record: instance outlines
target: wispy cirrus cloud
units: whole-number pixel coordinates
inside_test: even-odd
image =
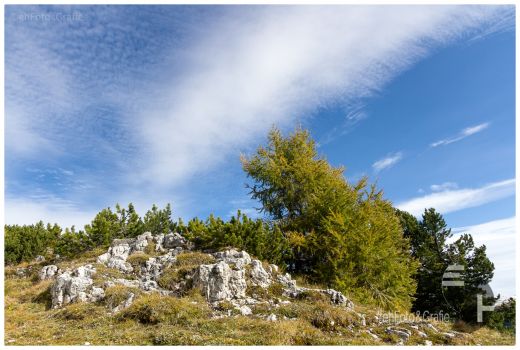
[[[137,129],[142,131],[146,163],[145,177],[168,184],[180,183],[199,170],[214,167],[230,154],[249,145],[263,136],[272,124],[288,126],[299,116],[312,114],[317,108],[333,103],[343,103],[371,95],[380,89],[395,76],[426,55],[432,49],[465,37],[471,37],[501,18],[501,12],[511,10],[505,7],[440,6],[430,7],[366,7],[360,6],[298,7],[260,8],[253,12],[245,11],[231,21],[225,14],[219,21],[207,23],[207,34],[186,49],[190,61],[174,74],[175,78],[165,86],[158,99],[167,103],[154,103],[152,108],[144,110]]]
[[[386,157],[385,157],[377,161],[372,164],[374,171],[378,172],[391,167],[401,160],[403,156],[402,152],[398,152],[387,155]]]
[[[361,98],[377,93],[394,77],[428,54],[431,50],[492,31],[515,7],[493,6],[345,6],[183,7],[81,6],[10,6],[6,8],[5,105],[7,179],[20,178],[20,171],[14,167],[23,161],[38,162],[51,166],[68,161],[76,177],[96,185],[88,204],[106,197],[121,199],[123,193],[130,193],[149,202],[159,201],[161,194],[181,189],[197,175],[206,174],[259,141],[273,123],[284,128],[326,105],[337,104],[345,107],[346,125],[356,124],[366,116],[361,112],[349,113],[349,107]],[[19,21],[19,13],[64,12],[80,11],[82,20],[68,22]],[[77,197],[77,203],[85,203],[85,197]]]
[[[446,191],[449,190],[453,190],[458,188],[458,184],[454,182],[445,182],[441,184],[434,184],[430,186],[431,191],[436,192]]]
[[[486,121],[486,123],[479,124],[474,126],[468,127],[462,130],[455,136],[437,141],[430,144],[430,147],[436,147],[453,143],[464,139],[470,136],[480,132],[484,130],[489,127],[490,123]]]
[[[510,179],[488,184],[479,188],[453,189],[448,189],[441,192],[433,193],[401,202],[395,206],[400,209],[408,212],[416,216],[420,216],[426,208],[434,208],[441,213],[445,214],[468,208],[475,207],[491,202],[511,196],[515,194],[515,179]]]

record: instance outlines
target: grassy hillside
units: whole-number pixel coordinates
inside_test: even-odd
[[[274,305],[259,304],[254,307],[252,316],[241,316],[229,303],[221,302],[217,308],[212,308],[196,290],[180,298],[140,292],[131,306],[113,314],[109,313],[107,306],[118,304],[124,287],[114,287],[108,290],[104,300],[95,304],[77,303],[68,305],[61,309],[50,309],[50,286],[53,280],[39,281],[37,274],[45,262],[6,267],[5,276],[5,341],[7,345],[121,345],[125,344],[140,345],[219,345],[223,344],[238,345],[389,345],[401,343],[400,335],[386,331],[389,326],[410,333],[410,337],[403,343],[407,345],[421,344],[430,341],[434,344],[459,345],[514,345],[515,337],[486,328],[473,328],[463,324],[416,320],[392,325],[383,322],[376,308],[356,304],[354,310],[334,305],[317,295],[310,293],[288,303],[286,297],[271,295],[278,303]],[[58,264],[60,268],[73,267],[96,262],[96,257],[104,251],[97,250]],[[25,269],[25,276],[20,276],[20,268]],[[266,293],[277,293],[271,289]],[[272,321],[274,313],[277,321]],[[421,336],[422,331],[427,337]]]

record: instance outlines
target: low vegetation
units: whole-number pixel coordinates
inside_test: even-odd
[[[373,339],[361,325],[358,313],[363,313],[369,323],[379,311],[373,308],[359,306],[354,311],[311,299],[298,300],[269,310],[262,303],[255,308],[253,316],[240,316],[230,303],[223,303],[216,310],[212,310],[200,295],[194,294],[181,298],[162,296],[156,293],[146,294],[122,286],[107,288],[106,299],[97,304],[74,303],[57,310],[50,309],[48,291],[51,281],[33,282],[26,278],[14,277],[5,280],[5,341],[7,345],[82,345],[88,343],[92,345],[386,345],[398,343],[398,339],[386,333],[386,326],[368,325],[380,339]],[[515,341],[514,335],[493,330],[486,327],[475,327],[453,338],[447,338],[432,331],[424,330],[435,344],[460,345],[512,345]],[[115,305],[124,300],[129,291],[136,292],[137,296],[132,306],[114,314],[109,312],[107,305]],[[460,325],[431,321],[440,332],[461,330]],[[425,339],[412,336],[406,345],[423,344]],[[265,316],[273,313],[278,317],[276,322],[266,321]],[[227,314],[227,310],[231,310],[231,317],[215,318],[219,314]]]

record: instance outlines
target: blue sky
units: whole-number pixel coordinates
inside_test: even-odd
[[[5,194],[7,223],[31,223],[40,219],[82,227],[102,208],[132,201],[142,214],[153,204],[172,203],[175,217],[206,217],[211,213],[225,217],[239,209],[254,214],[255,203],[250,200],[244,185],[248,180],[240,169],[239,154],[252,154],[273,124],[288,132],[301,123],[319,143],[319,152],[335,165],[345,165],[347,178],[353,181],[367,174],[394,204],[419,216],[424,207],[436,207],[456,233],[471,232],[478,244],[486,244],[497,269],[493,287],[504,295],[514,295],[515,137],[515,55],[514,8],[505,6],[322,7],[128,6],[7,6],[5,25]]]

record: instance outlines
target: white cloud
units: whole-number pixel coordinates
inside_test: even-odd
[[[5,223],[8,224],[28,225],[33,224],[41,220],[45,223],[57,223],[63,228],[75,225],[76,229],[83,229],[84,225],[90,223],[98,211],[83,210],[71,202],[55,198],[11,198],[7,197],[5,201]]]
[[[144,165],[141,171],[142,179],[169,184],[179,184],[184,180],[219,163],[228,156],[258,141],[272,124],[289,127],[296,119],[330,103],[345,102],[372,94],[380,89],[393,77],[427,54],[431,48],[446,44],[460,38],[476,35],[512,9],[503,7],[455,6],[364,7],[360,6],[264,7],[231,16],[225,15],[215,23],[208,22],[191,46],[184,48],[185,57],[175,51],[176,64],[163,74],[174,77],[147,96],[148,103],[135,123],[135,130],[142,131]]]
[[[446,190],[442,192],[433,193],[396,204],[397,208],[407,211],[415,216],[419,216],[423,213],[425,208],[434,208],[439,212],[444,214],[468,208],[475,207],[494,201],[511,196],[515,194],[515,179],[508,180],[492,183],[479,188],[469,189]]]
[[[430,186],[431,191],[435,192],[439,192],[444,191],[457,189],[458,187],[457,183],[451,182],[445,182],[441,184],[434,184]]]
[[[378,172],[386,168],[388,168],[394,165],[399,161],[402,159],[402,153],[400,152],[396,152],[398,153],[390,154],[386,157],[375,162],[372,166],[375,171]]]
[[[492,221],[476,225],[451,229],[454,234],[452,238],[453,241],[459,237],[461,233],[470,233],[474,239],[475,244],[479,246],[485,243],[487,250],[487,254],[490,259],[495,265],[495,271],[491,286],[495,294],[501,293],[501,298],[516,296],[515,282],[516,270],[515,258],[516,234],[515,217]]]
[[[488,127],[491,124],[487,122],[481,124],[469,127],[464,129],[460,131],[458,135],[450,138],[444,139],[434,142],[429,145],[432,147],[437,147],[443,145],[447,145],[461,140],[472,135],[482,131]]]

